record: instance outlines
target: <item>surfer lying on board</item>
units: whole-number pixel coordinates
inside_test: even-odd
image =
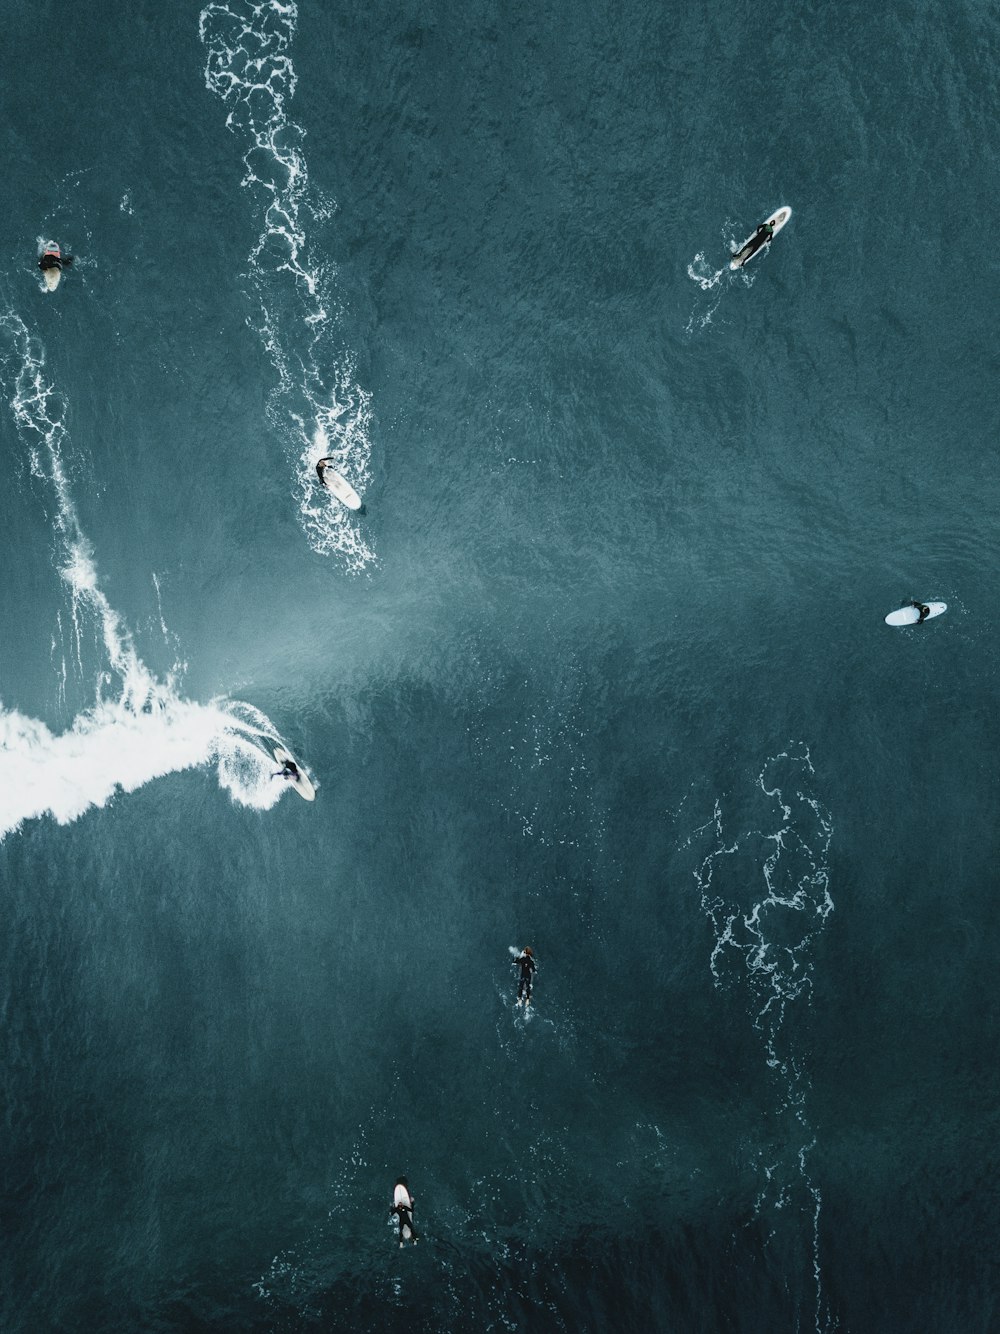
[[[512,961],[520,970],[519,974],[517,1004],[527,1007],[531,1001],[533,977],[537,966],[533,957],[532,947],[525,947]]]
[[[290,759],[285,759],[281,770],[271,776],[275,778],[281,778],[292,781],[297,781],[299,777],[299,771],[298,767],[294,761]]]
[[[325,479],[325,475],[326,469],[330,466],[333,461],[333,457],[329,456],[319,460],[316,465],[316,469],[320,484],[327,488],[328,485]]]
[[[400,1177],[395,1183],[392,1208],[391,1212],[398,1219],[399,1233],[399,1244],[402,1249],[406,1240],[411,1240],[413,1244],[417,1243],[418,1237],[414,1229],[412,1216],[413,1198],[409,1193],[407,1177]]]
[[[73,261],[73,255],[62,255],[58,246],[50,242],[38,261],[38,268],[44,272],[51,269],[61,270],[72,265]]]
[[[774,225],[773,221],[767,221],[757,227],[755,234],[750,243],[749,250],[748,259],[772,239],[774,232]]]
[[[919,610],[919,618],[916,624],[922,624],[930,614],[930,606],[911,599],[910,605]]]

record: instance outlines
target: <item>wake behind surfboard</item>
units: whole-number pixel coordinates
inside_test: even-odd
[[[790,207],[782,206],[766,219],[764,225],[773,224],[773,232],[770,240],[760,244],[757,239],[757,229],[733,255],[730,262],[730,268],[734,270],[741,268],[770,243],[791,217],[792,211]]]

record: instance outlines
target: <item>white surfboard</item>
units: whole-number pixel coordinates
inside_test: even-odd
[[[903,626],[914,625],[918,623],[920,614],[917,608],[911,605],[899,609],[885,616],[885,623],[891,626]],[[947,609],[947,604],[943,602],[930,602],[926,604],[929,608],[928,620],[944,613]]]
[[[315,797],[315,790],[312,784],[300,766],[298,766],[298,777],[294,780],[288,779],[283,781],[290,782],[297,792],[307,801],[313,801]],[[281,747],[276,747],[273,751],[274,759],[283,765],[286,759],[297,763],[289,753]]]
[[[734,270],[741,268],[767,246],[762,246],[747,254],[757,232],[753,233],[733,256],[730,263],[730,268]],[[772,223],[774,227],[772,240],[790,219],[792,212],[790,207],[782,206],[766,219],[764,223]]]
[[[352,486],[338,473],[331,466],[325,465],[322,475],[322,483],[328,489],[348,508],[355,511],[361,508],[362,500]]]

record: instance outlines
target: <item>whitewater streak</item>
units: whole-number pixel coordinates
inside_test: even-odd
[[[823,1198],[807,1167],[816,1138],[807,1118],[808,1074],[802,1058],[784,1031],[791,1006],[811,1000],[814,967],[811,950],[835,905],[829,891],[829,849],[832,836],[832,818],[810,790],[815,773],[807,745],[794,743],[767,761],[756,779],[756,791],[773,813],[763,828],[750,828],[734,838],[725,836],[722,803],[716,800],[712,819],[693,833],[680,847],[692,847],[707,836],[713,845],[693,872],[702,907],[715,935],[709,964],[716,988],[747,990],[752,1024],[763,1038],[767,1065],[777,1080],[781,1098],[778,1122],[784,1117],[785,1130],[757,1163],[764,1179],[755,1202],[755,1218],[770,1215],[772,1244],[784,1227],[783,1241],[794,1246],[795,1218],[804,1214],[809,1223],[808,1249],[814,1298],[813,1320],[816,1334],[823,1334],[837,1326],[824,1301],[818,1235]]]
[[[316,483],[315,464],[325,454],[362,496],[370,478],[370,396],[356,381],[353,355],[338,339],[328,309],[334,302],[326,289],[324,267],[309,258],[305,216],[323,220],[333,212],[333,205],[310,198],[307,161],[300,145],[306,133],[286,112],[298,82],[289,52],[299,17],[295,3],[274,0],[232,0],[208,5],[200,14],[199,33],[207,52],[206,87],[228,107],[226,126],[246,141],[242,186],[258,196],[263,208],[262,231],[249,257],[250,279],[260,312],[259,332],[280,380],[268,404],[269,419],[286,438],[301,522],[313,551],[338,555],[350,571],[362,570],[376,559],[350,514]],[[289,319],[289,295],[297,315]]]
[[[130,793],[158,776],[215,762],[220,784],[238,803],[262,809],[273,806],[285,789],[271,780],[274,764],[261,743],[277,736],[274,727],[262,713],[241,702],[216,701],[206,705],[183,699],[178,691],[180,666],[160,681],[139,658],[128,630],[101,590],[91,545],[82,531],[70,491],[63,454],[66,437],[62,400],[44,376],[44,350],[17,313],[10,311],[0,317],[2,364],[18,437],[28,454],[32,475],[50,485],[55,501],[54,522],[58,568],[69,598],[69,667],[65,650],[55,672],[59,699],[64,699],[68,671],[84,676],[84,641],[93,632],[99,655],[94,704],[77,715],[66,732],[53,733],[45,723],[0,705],[0,840],[30,818],[48,815],[64,825],[91,808],[107,804],[117,789]],[[63,639],[63,617],[58,616],[59,639]],[[59,642],[53,637],[53,658]]]

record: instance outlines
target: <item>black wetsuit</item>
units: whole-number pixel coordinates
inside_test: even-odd
[[[520,971],[517,1000],[530,1000],[532,991],[532,981],[536,965],[533,957],[522,953],[515,961],[519,967]]]
[[[760,224],[757,229],[752,243],[754,248],[751,253],[755,253],[772,239],[774,231],[774,224]]]
[[[919,610],[919,618],[917,624],[921,624],[926,620],[930,613],[930,607],[915,601],[911,604]]]
[[[413,1206],[413,1198],[410,1194],[405,1178],[397,1180],[394,1190],[393,1203],[391,1212],[397,1217],[399,1232],[399,1240],[401,1247],[406,1239],[404,1235],[404,1228],[409,1229],[411,1241],[416,1242],[417,1234],[413,1224],[412,1210]],[[398,1199],[400,1191],[405,1192],[405,1199]]]
[[[399,1240],[401,1244],[407,1239],[404,1236],[404,1226],[409,1229],[411,1241],[416,1241],[417,1235],[413,1224],[412,1213],[412,1208],[402,1205],[394,1205],[392,1210],[397,1216],[399,1228]]]
[[[319,481],[325,488],[330,489],[325,480],[325,471],[330,468],[334,460],[332,456],[328,456],[319,460],[316,465],[316,470]]]
[[[38,266],[40,270],[45,271],[53,268],[60,269],[67,267],[72,264],[74,258],[70,255],[62,256],[47,252],[39,258]]]

